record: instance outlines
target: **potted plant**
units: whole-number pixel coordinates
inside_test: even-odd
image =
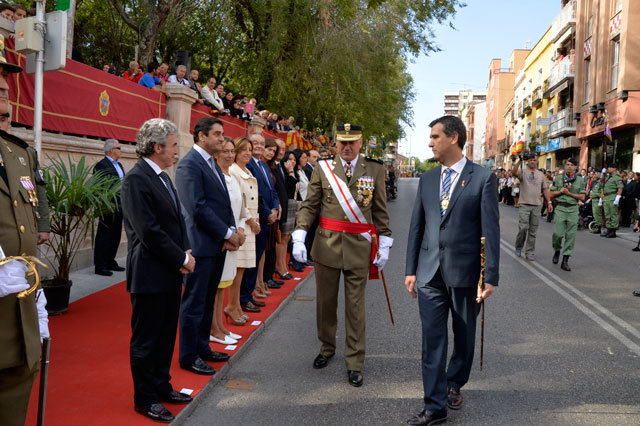
[[[50,210],[51,238],[45,243],[54,255],[50,262],[54,272],[53,277],[42,282],[48,303],[47,309],[51,315],[61,314],[67,312],[71,283],[69,277],[72,264],[78,251],[90,233],[92,247],[96,219],[109,212],[113,212],[117,207],[116,195],[119,193],[121,184],[117,177],[110,176],[101,171],[92,174],[94,168],[85,164],[86,159],[83,155],[78,162],[72,161],[70,155],[66,163],[58,156],[51,165],[43,170],[46,182],[46,191]]]

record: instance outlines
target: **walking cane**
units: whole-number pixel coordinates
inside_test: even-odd
[[[485,244],[486,238],[481,236],[481,255],[480,253],[481,260],[481,264],[480,277],[478,285],[479,289],[483,291],[485,287]],[[483,366],[483,358],[484,336],[484,324],[485,304],[483,299],[481,305],[481,331],[480,354],[480,369],[482,372]]]
[[[47,385],[48,371],[50,352],[50,346],[51,338],[44,338],[42,346],[42,355],[41,362],[40,381],[39,392],[38,409],[37,426],[44,426],[44,419],[46,399],[46,391]]]
[[[380,275],[382,280],[389,312],[392,325],[395,325],[394,319],[391,306],[390,304],[390,300],[386,283],[385,274],[384,276],[384,271],[380,270]],[[376,249],[377,255],[379,254],[378,251],[378,247],[377,236],[378,235],[374,234],[372,235]]]

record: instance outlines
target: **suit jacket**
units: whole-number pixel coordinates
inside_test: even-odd
[[[278,210],[279,200],[272,180],[270,183],[267,179],[271,177],[269,166],[261,160],[257,165],[253,159],[247,164],[247,168],[257,180],[258,184],[259,200],[258,208],[260,221],[266,224],[266,219],[271,213],[272,208]]]
[[[94,165],[94,173],[98,171],[104,171],[108,175],[113,176],[119,178],[118,173],[113,164],[111,160],[106,157]],[[117,196],[118,206],[118,210],[121,210],[121,202],[120,195]],[[124,168],[121,163],[117,163],[121,169],[124,177],[125,173]]]
[[[287,180],[288,176],[285,176],[285,172],[281,165],[276,164],[275,169],[271,169],[272,174],[275,179],[275,185],[274,185],[280,205],[282,209],[280,220],[280,223],[285,223],[287,219],[288,213],[288,201],[290,197],[288,195]]]
[[[360,234],[347,233],[331,231],[318,226],[311,252],[313,258],[324,265],[340,269],[346,269],[369,268],[370,262],[371,244]],[[376,226],[378,235],[391,236],[391,230],[389,226],[389,217],[386,207],[386,196],[384,167],[380,162],[360,156],[355,169],[347,186],[355,200],[358,189],[357,183],[359,178],[366,176],[374,178],[373,198],[366,206],[359,202],[358,205],[368,223],[372,223]],[[316,212],[320,211],[323,217],[344,221],[348,220],[338,201],[337,197],[331,188],[328,178],[321,169],[314,172],[307,188],[307,198],[302,203],[297,217],[296,228],[308,231],[316,219]],[[347,179],[339,157],[327,160],[333,167],[334,174],[346,183]]]
[[[488,170],[468,160],[454,188],[446,215],[441,219],[440,210],[440,190],[441,166],[428,171],[421,176],[414,206],[409,233],[406,264],[406,275],[417,275],[417,281],[424,283],[431,281],[439,267],[444,281],[449,287],[477,287],[480,271],[480,237],[486,237],[485,252],[485,282],[498,286],[499,270],[500,232],[496,176]]]
[[[303,168],[304,172],[310,182],[311,178],[314,168],[308,162]]]
[[[128,241],[127,268],[127,290],[133,293],[156,293],[167,292],[175,286],[181,286],[183,279],[180,269],[185,261],[185,252],[189,247],[185,223],[181,211],[180,203],[175,204],[165,185],[155,172],[144,160],[140,159],[128,174],[124,177],[121,192],[124,223]]]
[[[198,256],[214,257],[221,254],[225,236],[229,228],[236,225],[227,188],[222,172],[216,162],[214,162],[219,178],[215,176],[211,167],[195,149],[191,149],[178,163],[176,174],[176,184],[181,197],[182,210],[193,255]]]

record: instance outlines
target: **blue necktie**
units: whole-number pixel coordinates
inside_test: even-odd
[[[442,202],[446,197],[448,198],[449,191],[452,183],[451,176],[453,170],[451,168],[447,168],[444,172],[444,177],[441,191],[440,196],[441,208],[440,206],[441,217],[445,216],[446,210],[442,208]]]

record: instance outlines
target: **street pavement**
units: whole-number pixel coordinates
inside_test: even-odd
[[[640,254],[631,251],[637,241],[633,238],[604,239],[584,231],[578,232],[575,252],[570,260],[571,272],[566,272],[550,262],[553,252],[551,245],[552,224],[542,221],[539,227],[535,262],[528,262],[512,254],[518,218],[518,209],[501,205],[501,271],[499,287],[486,303],[484,367],[480,372],[478,349],[470,381],[462,390],[464,405],[460,411],[449,410],[448,424],[471,425],[640,425],[640,299],[630,293],[640,287],[638,280]],[[178,424],[199,425],[400,425],[423,408],[420,363],[421,334],[417,302],[409,297],[403,285],[407,235],[418,179],[400,179],[398,199],[388,203],[395,242],[385,271],[396,325],[391,325],[381,281],[370,281],[367,290],[367,354],[364,369],[364,385],[360,388],[348,386],[343,356],[344,346],[343,297],[341,292],[337,352],[326,369],[312,369],[312,362],[319,349],[315,325],[315,279],[313,274],[304,282],[296,295],[232,366],[222,378],[203,392],[190,415],[177,419]]]

